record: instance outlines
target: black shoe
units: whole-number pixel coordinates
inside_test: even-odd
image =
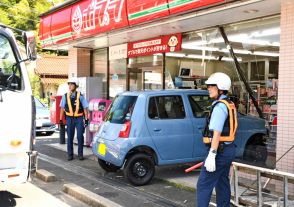
[[[78,156],[79,160],[84,160],[84,157],[82,156]]]
[[[73,156],[69,156],[67,160],[70,161],[74,159]]]

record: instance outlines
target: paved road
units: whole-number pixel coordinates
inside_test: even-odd
[[[114,173],[106,173],[99,167],[97,162],[87,158],[82,161],[75,159],[69,162],[66,159],[66,152],[53,148],[50,144],[58,142],[58,133],[50,137],[38,137],[36,146],[36,150],[40,153],[39,165],[39,169],[45,169],[53,173],[57,176],[57,182],[46,184],[34,178],[33,183],[50,193],[59,198],[63,196],[61,190],[64,183],[74,183],[84,188],[100,195],[123,206],[141,207],[182,206],[195,206],[195,193],[189,190],[181,189],[158,179],[153,179],[149,185],[140,187],[131,186],[123,177],[122,172]],[[75,146],[75,151],[77,151],[77,146]],[[66,198],[64,202],[68,202]]]

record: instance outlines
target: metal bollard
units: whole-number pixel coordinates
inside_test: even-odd
[[[59,132],[60,137],[59,135],[60,140],[60,144],[65,144],[65,125],[61,124],[63,125],[59,125],[60,129],[60,134]]]

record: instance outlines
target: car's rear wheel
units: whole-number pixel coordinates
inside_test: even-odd
[[[110,163],[98,158],[98,162],[101,168],[106,171],[109,172],[116,172],[121,168]]]
[[[155,171],[155,165],[153,160],[151,156],[147,155],[148,154],[138,153],[140,154],[135,154],[130,157],[127,161],[124,170],[124,174],[125,178],[127,178],[130,183],[137,186],[140,186],[148,184],[152,179],[154,175]]]

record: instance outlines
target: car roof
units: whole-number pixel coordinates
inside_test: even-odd
[[[162,95],[185,94],[191,94],[204,95],[208,95],[208,91],[207,90],[191,89],[169,89],[165,90],[151,90],[133,91],[126,91],[118,94],[121,95],[137,96],[142,95]]]

